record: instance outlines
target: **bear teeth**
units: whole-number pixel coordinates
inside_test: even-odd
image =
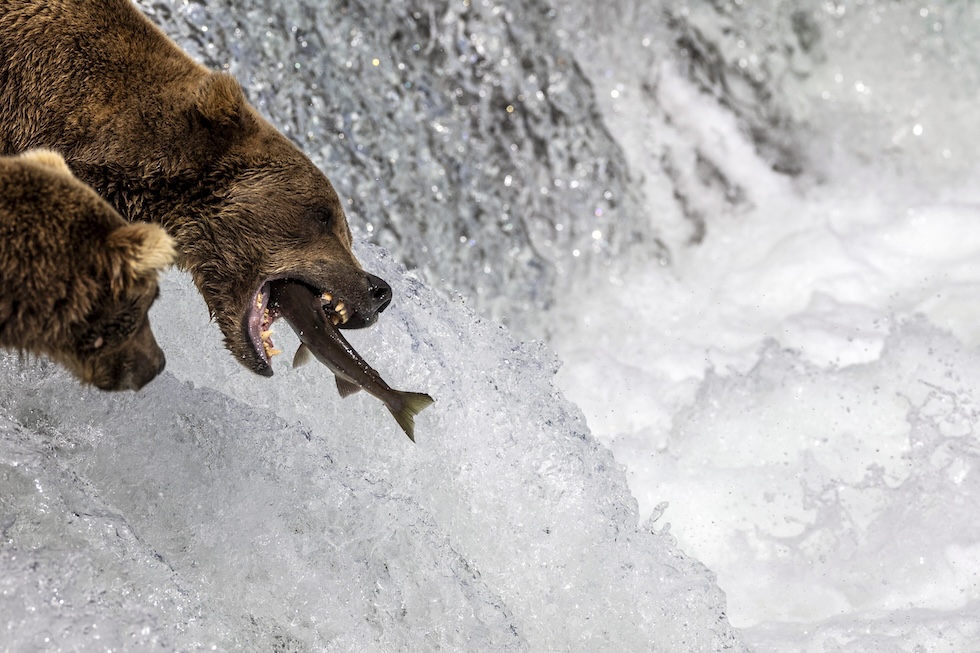
[[[275,348],[271,338],[272,332],[271,330],[261,331],[262,343],[266,356],[270,358],[277,355],[282,354],[281,350]]]
[[[270,358],[283,352],[275,348],[271,337],[273,332],[271,328],[271,316],[269,308],[265,307],[263,311],[262,323],[260,332],[260,336],[266,357]],[[261,307],[261,292],[256,303],[256,307]]]
[[[338,300],[334,305],[332,293],[328,292],[323,292],[321,298],[325,303],[325,308],[329,307],[333,313],[330,318],[333,325],[336,326],[347,323],[350,317],[343,300]]]

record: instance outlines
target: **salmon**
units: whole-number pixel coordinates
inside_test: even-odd
[[[293,361],[294,367],[305,363],[311,354],[335,374],[338,391],[342,397],[346,397],[362,389],[383,402],[407,436],[414,442],[414,418],[422,410],[435,402],[428,394],[396,390],[390,387],[347,341],[335,325],[336,320],[328,318],[323,297],[314,293],[310,288],[300,283],[287,281],[276,284],[269,301],[276,312],[288,322],[302,342]]]

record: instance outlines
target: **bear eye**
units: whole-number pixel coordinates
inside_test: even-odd
[[[124,307],[120,310],[106,312],[101,314],[91,315],[86,329],[79,337],[79,346],[92,352],[107,348],[114,347],[121,343],[138,329],[145,318],[145,311],[140,310],[139,306],[133,304]]]
[[[335,222],[333,212],[325,207],[314,207],[310,212],[312,219],[328,230],[332,230]]]

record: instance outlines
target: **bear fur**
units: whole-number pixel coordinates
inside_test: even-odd
[[[344,328],[367,327],[390,302],[391,290],[381,279],[364,272],[352,251],[351,235],[339,197],[327,179],[304,154],[249,106],[238,83],[228,74],[210,71],[192,60],[143,15],[130,0],[3,0],[0,4],[0,155],[41,147],[59,151],[77,177],[91,186],[127,220],[147,220],[162,225],[176,239],[178,265],[190,272],[234,356],[253,372],[270,376],[268,332],[270,283],[285,279],[300,281],[345,303]]]
[[[153,336],[146,313],[158,294],[157,272],[171,264],[175,255],[172,240],[160,226],[144,223],[128,223],[95,192],[72,176],[63,159],[51,151],[30,151],[15,157],[0,158],[0,346],[46,356],[66,366],[81,380],[105,390],[139,389],[163,370],[165,359]]]

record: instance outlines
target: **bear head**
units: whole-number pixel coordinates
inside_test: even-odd
[[[233,355],[252,371],[271,377],[270,355],[276,353],[269,339],[269,328],[278,315],[268,301],[275,284],[298,280],[323,298],[323,304],[339,328],[360,328],[372,324],[391,301],[391,287],[381,279],[364,271],[353,253],[351,233],[340,198],[324,174],[293,144],[258,115],[246,101],[238,83],[226,73],[211,73],[199,84],[191,114],[201,130],[196,147],[213,150],[195,155],[201,159],[219,162],[207,173],[208,200],[187,209],[200,212],[192,220],[182,214],[165,222],[178,242],[179,264],[191,272]]]
[[[3,345],[46,356],[66,367],[82,381],[104,390],[138,390],[162,371],[166,360],[152,333],[146,313],[158,294],[157,273],[171,264],[175,256],[173,242],[162,227],[145,223],[128,223],[90,188],[73,177],[63,159],[52,151],[34,150],[3,161],[4,184],[1,200],[8,237],[0,264],[8,282],[21,282],[4,290],[5,313]]]

